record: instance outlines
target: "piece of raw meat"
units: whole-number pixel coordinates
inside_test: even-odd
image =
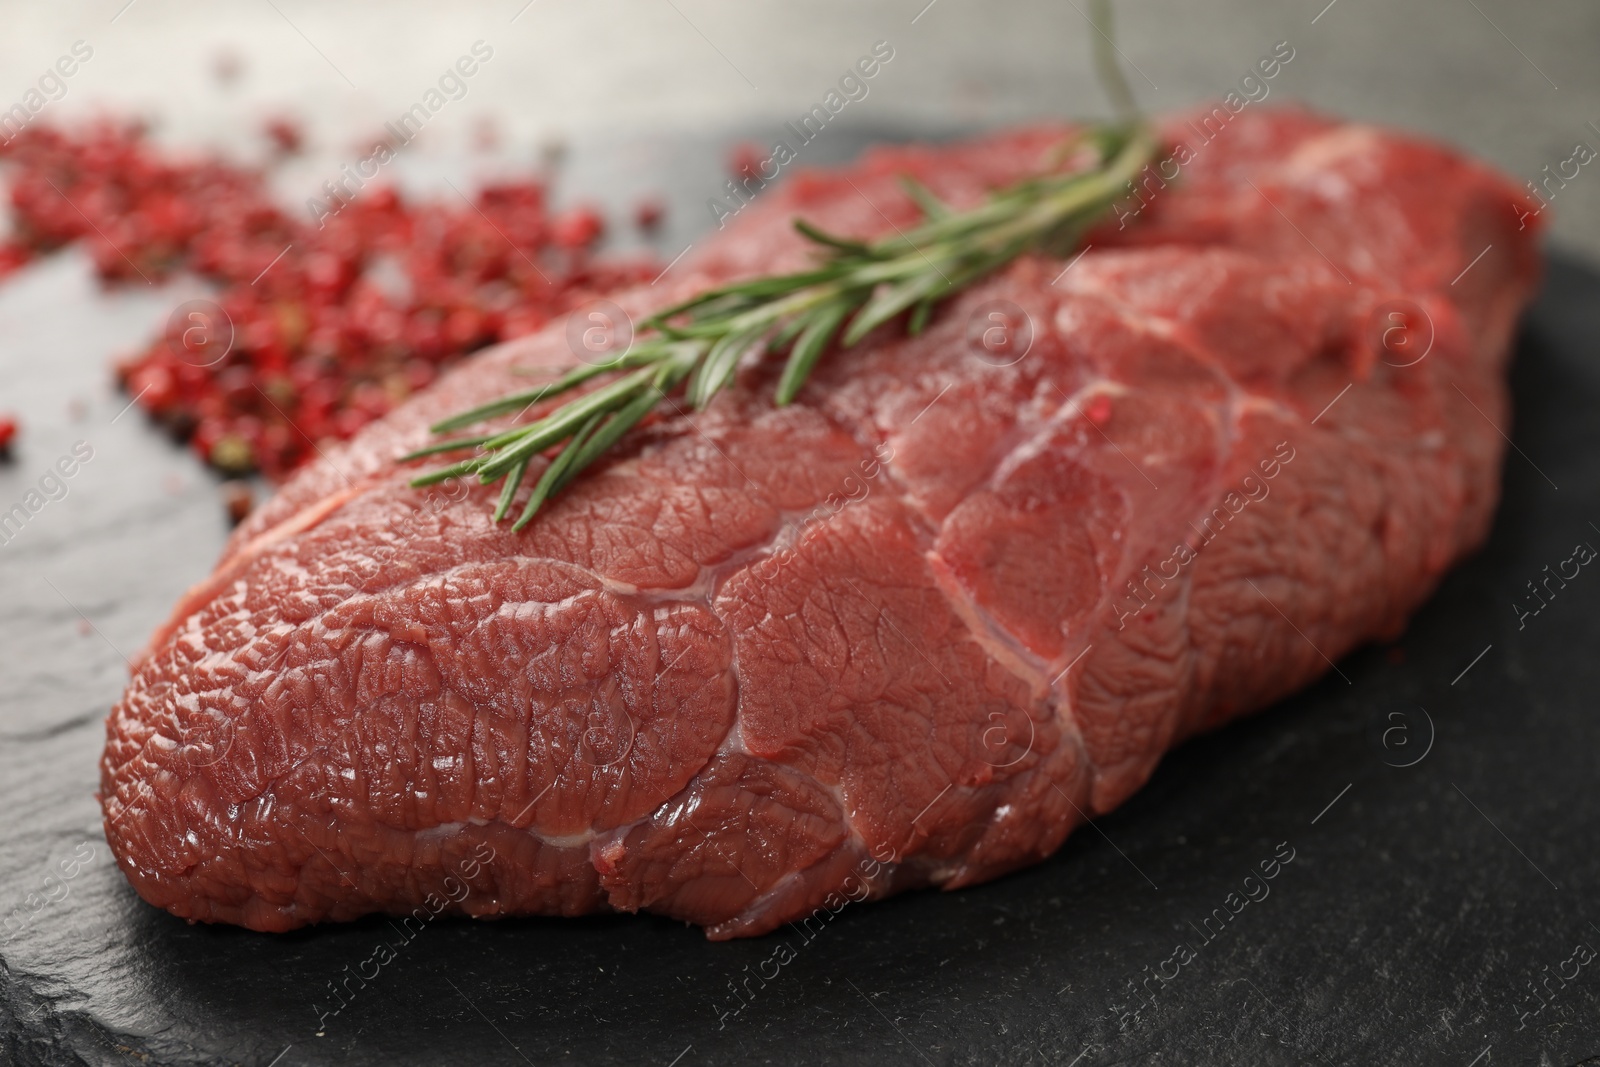
[[[885,326],[856,349],[828,355],[796,406],[771,405],[772,369],[751,368],[703,414],[673,413],[632,436],[519,534],[489,517],[497,487],[409,488],[398,454],[429,441],[428,423],[572,364],[564,323],[484,354],[301,474],[238,530],[213,575],[187,595],[144,653],[110,720],[101,778],[108,840],[138,893],[181,917],[273,930],[436,904],[475,916],[649,910],[704,925],[715,939],[757,934],[843,900],[927,885],[966,887],[1046,856],[1086,817],[1111,810],[1142,784],[1171,745],[1302,687],[1363,641],[1396,634],[1448,567],[1485,538],[1497,496],[1509,339],[1539,270],[1525,203],[1509,182],[1439,146],[1301,112],[1248,108],[1210,139],[1180,119],[1164,128],[1185,149],[1175,182],[1155,171],[1077,260],[1026,259],[948,302],[920,338]],[[804,173],[763,194],[659,283],[616,298],[636,317],[738,275],[803,267],[810,252],[788,223],[797,214],[836,232],[879,236],[918,218],[895,176],[909,172],[957,206],[1046,166],[1066,130],[1036,127],[949,146],[882,148],[845,171]]]

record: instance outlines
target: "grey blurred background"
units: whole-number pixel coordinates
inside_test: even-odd
[[[449,4],[416,0],[222,0],[202,5],[182,0],[6,1],[0,4],[0,108],[7,107],[79,39],[95,51],[45,113],[58,120],[106,110],[147,115],[170,142],[259,152],[258,119],[269,113],[291,113],[309,127],[314,152],[281,177],[286,197],[308,196],[382,126],[403,111],[478,39],[494,50],[461,98],[434,119],[413,152],[441,174],[532,162],[540,147],[557,141],[713,139],[732,130],[760,139],[818,102],[843,71],[878,40],[890,41],[897,55],[842,118],[859,134],[952,131],[1049,115],[1099,115],[1105,106],[1088,70],[1086,0],[818,0],[803,4],[761,0],[509,0]],[[1568,158],[1579,141],[1600,147],[1600,5],[1590,0],[1275,0],[1125,0],[1117,5],[1122,46],[1144,106],[1155,111],[1223,95],[1278,41],[1289,41],[1296,58],[1271,85],[1271,100],[1297,100],[1352,117],[1425,131],[1486,157],[1523,182]],[[1560,191],[1552,213],[1555,239],[1600,258],[1600,168],[1597,164]],[[649,189],[648,156],[631,158],[634,186]],[[563,193],[581,196],[581,177],[569,175]],[[501,135],[497,152],[483,149],[490,129]]]

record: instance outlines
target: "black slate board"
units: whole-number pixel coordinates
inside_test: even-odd
[[[1396,646],[1362,650],[1305,695],[1173,753],[1143,792],[1043,865],[984,887],[847,908],[810,941],[792,930],[752,941],[710,945],[695,929],[648,917],[432,923],[334,1016],[328,988],[400,935],[383,919],[280,936],[187,925],[139,902],[110,862],[93,798],[104,711],[123,684],[123,659],[211,561],[224,534],[211,480],[105,387],[107,359],[149,332],[187,292],[94,294],[81,259],[66,255],[0,289],[0,400],[29,417],[24,447],[0,473],[0,510],[11,506],[76,439],[89,440],[96,456],[0,555],[0,924],[0,1062],[22,1064],[652,1064],[773,1063],[952,1064],[1576,1064],[1600,1053],[1600,967],[1576,964],[1578,946],[1600,946],[1597,764],[1600,576],[1586,569],[1520,631],[1512,603],[1583,540],[1600,546],[1600,360],[1600,272],[1558,256],[1518,346],[1515,441],[1492,543],[1452,575]],[[719,181],[715,153],[654,147],[608,157],[586,181],[664,168],[678,215],[663,258],[688,241]],[[1264,859],[1294,855],[1226,927],[1201,925]]]

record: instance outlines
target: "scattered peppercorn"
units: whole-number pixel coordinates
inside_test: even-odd
[[[264,125],[264,131],[273,146],[275,151],[284,155],[298,154],[304,146],[304,131],[298,123],[288,118],[279,116],[269,119]]]
[[[664,215],[665,208],[663,203],[658,197],[650,196],[638,202],[635,208],[635,222],[638,228],[648,233],[654,231],[659,227]]]
[[[654,277],[660,265],[644,258],[600,258],[595,250],[606,226],[590,206],[552,214],[541,180],[508,181],[484,186],[470,205],[455,198],[410,201],[391,188],[369,185],[321,221],[293,216],[272,199],[263,173],[214,158],[181,157],[154,147],[138,124],[103,121],[69,132],[44,123],[32,124],[0,148],[11,175],[12,238],[0,247],[0,275],[70,242],[85,241],[104,285],[159,281],[183,270],[217,287],[209,313],[176,315],[163,334],[115,366],[120,384],[149,415],[188,443],[203,459],[232,476],[258,471],[277,481],[315,454],[320,440],[349,438],[470,352],[502,339],[523,335],[601,294]],[[293,151],[303,139],[299,129],[286,122],[267,126],[281,152]]]
[[[728,158],[729,174],[737,181],[753,178],[759,178],[764,155],[759,145],[748,140],[735,145]]]
[[[244,72],[244,61],[238,53],[230,49],[217,51],[212,57],[211,72],[218,84],[225,88],[232,88]]]
[[[220,490],[225,509],[231,523],[235,525],[243,521],[254,507],[254,494],[249,482],[238,479],[229,479],[221,483]]]

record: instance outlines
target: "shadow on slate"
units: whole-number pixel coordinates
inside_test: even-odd
[[[1575,1064],[1600,1054],[1600,965],[1573,969],[1577,946],[1600,946],[1600,855],[1590,844],[1600,816],[1594,785],[1600,726],[1590,711],[1600,687],[1600,575],[1585,570],[1521,631],[1511,604],[1582,540],[1599,545],[1600,365],[1600,273],[1558,256],[1522,333],[1514,376],[1517,448],[1506,458],[1505,497],[1489,547],[1452,574],[1397,645],[1361,650],[1314,688],[1257,717],[1181,747],[1123,810],[1078,833],[1048,862],[981,888],[849,907],[810,938],[793,928],[757,940],[711,945],[696,930],[653,917],[431,923],[408,942],[383,918],[278,936],[186,924],[140,903],[110,863],[91,799],[103,712],[117,688],[102,678],[44,725],[19,732],[1,717],[0,918],[11,913],[84,847],[94,853],[65,889],[0,945],[0,1060],[18,1064],[658,1064],[1184,1064]],[[127,522],[112,563],[170,558],[172,542],[154,522]],[[365,967],[380,943],[399,947],[338,1011],[331,988]],[[0,636],[52,624],[21,611],[0,620]],[[6,657],[0,691],[24,668]],[[1276,857],[1276,877],[1245,881]],[[700,210],[693,190],[672,199]]]

